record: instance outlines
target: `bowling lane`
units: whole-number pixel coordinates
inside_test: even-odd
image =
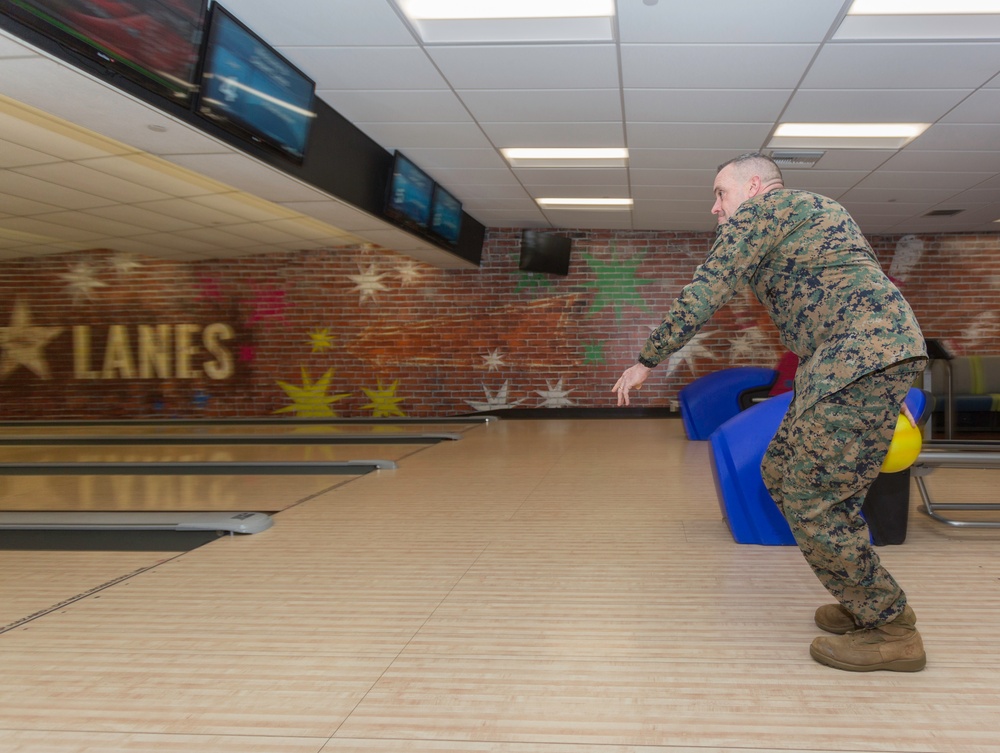
[[[462,434],[482,426],[482,422],[393,423],[359,422],[332,423],[280,421],[238,421],[224,422],[164,421],[160,422],[73,422],[62,424],[30,424],[14,423],[0,424],[0,444],[24,442],[113,442],[120,438],[124,441],[186,442],[203,441],[235,442],[241,440],[257,442],[273,438],[276,442],[349,442],[353,441],[398,443],[403,442],[439,441],[459,438]]]
[[[158,474],[0,475],[0,511],[235,511],[278,512],[314,495],[348,482],[357,476],[307,472],[288,475],[226,474],[223,466],[218,474]],[[0,447],[0,463],[189,463],[322,462],[379,460],[398,461],[430,446],[406,444],[370,445],[345,445],[278,445],[118,446]]]

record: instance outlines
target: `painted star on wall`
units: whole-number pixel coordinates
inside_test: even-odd
[[[399,276],[402,285],[407,286],[415,283],[419,281],[423,274],[422,265],[415,261],[407,260],[409,261],[403,261],[397,264],[394,271]]]
[[[293,413],[299,417],[337,417],[336,412],[331,408],[332,404],[350,396],[350,392],[331,395],[326,394],[333,377],[334,369],[330,368],[324,375],[313,383],[305,367],[301,367],[302,385],[295,385],[278,380],[277,384],[281,387],[292,401],[291,405],[275,410],[274,413]]]
[[[388,290],[387,286],[381,282],[386,275],[386,273],[378,271],[378,265],[372,262],[365,270],[359,263],[359,274],[355,275],[347,275],[350,280],[355,283],[355,290],[359,292],[359,303],[364,303],[367,299],[375,300],[378,292],[382,292]]]
[[[394,381],[388,388],[384,386],[380,378],[377,389],[361,388],[371,402],[361,407],[365,410],[372,410],[372,416],[376,418],[394,416],[405,417],[405,413],[397,406],[404,399],[395,395],[399,380]]]
[[[495,394],[491,394],[484,384],[483,389],[486,398],[486,402],[472,401],[467,401],[467,404],[475,410],[480,412],[484,411],[506,409],[512,408],[524,402],[525,398],[512,402],[509,399],[509,381],[505,381],[503,385]]]
[[[514,292],[517,292],[528,289],[546,289],[554,286],[555,282],[543,273],[527,272],[522,271]]]
[[[779,360],[768,345],[765,333],[761,331],[760,327],[754,326],[740,331],[736,337],[730,340],[731,344],[729,354],[731,363],[747,363],[752,365],[769,366]]]
[[[644,311],[649,311],[639,290],[639,286],[651,284],[654,280],[636,278],[636,272],[647,252],[643,251],[626,260],[620,258],[613,248],[610,261],[600,260],[589,254],[581,254],[597,279],[582,282],[581,286],[595,288],[595,297],[587,316],[593,316],[610,306],[614,309],[616,320],[620,319],[623,308],[627,305],[632,305]]]
[[[120,276],[131,274],[134,271],[145,266],[135,258],[137,257],[133,253],[122,252],[114,255],[109,261],[110,267]]]
[[[28,305],[19,299],[14,305],[10,325],[6,327],[0,327],[0,347],[3,351],[0,361],[0,379],[4,379],[21,365],[41,378],[46,380],[50,378],[50,372],[42,351],[46,345],[63,331],[63,327],[50,327],[36,326],[31,323],[31,315]]]
[[[58,276],[67,282],[67,290],[71,293],[73,303],[77,304],[84,299],[90,301],[94,300],[93,291],[99,288],[108,287],[106,283],[95,278],[97,271],[90,263],[82,262],[73,266],[70,272]]]
[[[504,362],[504,354],[500,352],[499,347],[491,351],[487,354],[481,356],[488,371],[494,371],[506,365]]]
[[[682,348],[671,355],[667,360],[665,376],[669,377],[676,373],[682,366],[686,366],[692,375],[696,374],[694,364],[695,358],[703,358],[716,359],[716,355],[705,346],[702,341],[709,335],[703,332],[696,335]]]
[[[604,343],[598,342],[590,342],[584,344],[584,364],[602,364],[607,360],[604,352]]]
[[[331,349],[333,345],[334,336],[330,334],[329,328],[325,328],[308,333],[312,345],[312,352],[315,353]]]
[[[561,377],[555,385],[550,381],[546,381],[548,389],[544,391],[539,390],[535,392],[544,399],[539,407],[552,408],[563,408],[575,405],[576,404],[567,397],[573,389],[563,389],[563,380]]]

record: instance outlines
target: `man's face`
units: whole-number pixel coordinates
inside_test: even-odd
[[[741,178],[735,165],[731,164],[726,167],[717,174],[713,188],[714,194],[716,199],[711,211],[716,215],[720,225],[728,221],[742,203],[750,197],[751,180],[745,180]]]

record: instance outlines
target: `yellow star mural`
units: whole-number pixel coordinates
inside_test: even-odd
[[[312,352],[315,353],[330,349],[333,345],[333,337],[330,333],[328,327],[320,330],[314,331],[309,333],[309,337],[312,344]]]
[[[308,372],[302,366],[302,386],[297,386],[278,380],[278,384],[293,402],[288,406],[275,410],[274,413],[295,413],[298,417],[313,418],[336,417],[336,412],[330,407],[333,403],[350,396],[350,393],[341,393],[333,395],[326,394],[332,380],[334,369],[330,369],[318,380],[311,382]]]
[[[4,379],[20,366],[27,368],[42,379],[50,379],[50,372],[42,350],[48,343],[63,331],[63,327],[45,327],[32,325],[29,307],[23,300],[17,300],[14,305],[10,325],[6,327],[0,327],[0,348],[4,349],[0,361],[0,379]]]
[[[398,403],[402,402],[403,398],[394,396],[399,380],[394,381],[387,389],[379,379],[378,389],[373,390],[361,388],[371,402],[361,407],[365,410],[372,409],[374,418],[394,416],[405,417],[405,413],[398,407]]]

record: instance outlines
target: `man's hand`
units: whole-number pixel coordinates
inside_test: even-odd
[[[620,408],[623,405],[630,406],[629,390],[634,389],[638,391],[652,370],[640,363],[637,363],[624,372],[614,386],[613,391],[617,393],[617,404]]]

